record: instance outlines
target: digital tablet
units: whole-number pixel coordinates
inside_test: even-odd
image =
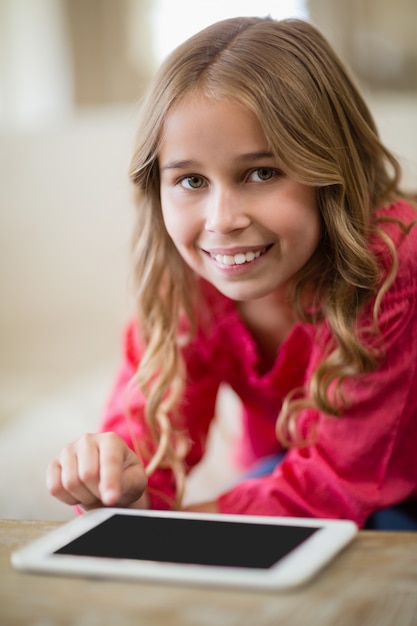
[[[12,563],[16,568],[27,572],[142,580],[147,581],[273,590],[292,587],[306,582],[324,566],[354,538],[358,527],[351,521],[314,519],[193,513],[101,508],[87,513],[57,528],[12,554]]]

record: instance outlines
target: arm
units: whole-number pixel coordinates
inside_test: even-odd
[[[307,411],[299,417],[303,425],[310,420],[316,421],[318,426],[318,443],[304,448],[290,450],[284,461],[270,476],[245,481],[220,496],[217,502],[220,512],[250,514],[296,516],[354,519],[361,527],[373,511],[402,501],[417,492],[417,474],[414,458],[414,451],[417,434],[417,339],[415,331],[417,320],[415,287],[406,282],[384,300],[380,323],[385,342],[386,356],[380,369],[349,385],[347,389],[354,403],[342,418],[334,418]]]
[[[166,509],[170,507],[174,499],[175,485],[173,474],[170,469],[158,469],[147,478],[143,461],[135,451],[134,441],[151,441],[149,430],[144,417],[145,400],[141,393],[129,384],[141,357],[134,326],[130,324],[125,335],[125,358],[110,396],[99,434],[86,434],[64,448],[58,457],[49,464],[47,472],[47,486],[52,495],[69,505],[80,505],[85,509],[101,506],[113,506]],[[204,452],[208,428],[213,417],[218,385],[217,380],[209,376],[206,368],[194,363],[193,375],[189,380],[184,401],[184,427],[191,445],[186,460],[188,470],[199,461]]]
[[[135,447],[133,441],[146,441],[151,449],[154,445],[144,415],[145,399],[138,389],[129,385],[141,358],[141,351],[135,327],[132,323],[126,330],[124,344],[124,359],[116,381],[108,401],[104,417],[99,431],[117,433],[133,451]],[[187,437],[189,448],[185,461],[187,472],[199,462],[204,454],[209,427],[214,415],[219,381],[200,356],[199,340],[197,340],[185,354],[186,365],[188,373],[183,402],[180,411],[183,418],[181,426]],[[148,506],[155,509],[165,509],[170,507],[174,499],[175,483],[171,469],[159,468],[148,478]]]

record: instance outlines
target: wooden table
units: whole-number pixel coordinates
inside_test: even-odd
[[[417,533],[397,533],[362,531],[353,542],[328,566],[308,584],[295,590],[276,593],[218,590],[197,587],[23,574],[14,570],[10,563],[10,552],[53,528],[57,523],[0,520],[0,626],[268,626],[417,626]]]

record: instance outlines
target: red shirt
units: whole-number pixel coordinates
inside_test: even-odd
[[[301,432],[307,432],[313,422],[317,424],[317,443],[298,449],[290,449],[282,462],[271,475],[242,481],[218,498],[219,511],[227,513],[352,519],[360,526],[375,511],[417,496],[417,331],[417,228],[412,229],[409,236],[404,237],[396,224],[384,222],[380,225],[393,239],[398,249],[399,269],[394,284],[383,299],[379,320],[385,354],[381,367],[375,372],[361,376],[347,385],[351,405],[341,418],[330,417],[311,409],[302,412],[298,422]],[[189,469],[198,463],[204,453],[209,425],[214,415],[217,392],[221,383],[228,383],[243,401],[241,455],[246,464],[282,450],[275,436],[275,424],[283,399],[291,389],[306,384],[323,356],[329,333],[325,322],[316,327],[298,322],[278,351],[272,370],[260,375],[257,370],[257,352],[254,340],[240,318],[234,303],[210,286],[205,285],[210,304],[215,311],[213,327],[199,331],[184,353],[188,377],[182,409],[183,424],[191,443],[186,462]],[[117,432],[132,448],[130,425],[137,437],[148,437],[148,430],[143,418],[144,400],[138,392],[127,392],[127,384],[136,370],[141,354],[135,326],[132,322],[126,329],[124,360],[108,404],[101,430]],[[150,477],[149,484],[152,508],[168,508],[162,494],[172,497],[174,486],[171,471],[161,468]],[[417,218],[417,214],[406,202],[398,202],[380,212],[409,223]],[[132,420],[125,418],[128,405]],[[366,311],[371,315],[372,305]]]

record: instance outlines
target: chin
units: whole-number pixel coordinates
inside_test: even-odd
[[[270,290],[266,290],[243,288],[238,287],[234,288],[226,287],[215,285],[218,290],[224,295],[230,299],[237,302],[244,302],[249,301],[256,300],[270,293]]]

